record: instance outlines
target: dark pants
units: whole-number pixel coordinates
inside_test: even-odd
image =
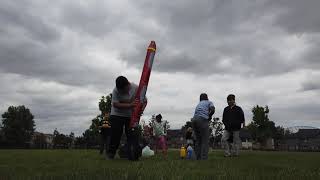
[[[193,128],[196,138],[195,147],[195,151],[197,160],[204,160],[208,159],[209,143],[209,121],[206,119],[199,117],[195,117],[193,120]]]
[[[101,132],[100,135],[101,139],[100,140],[100,154],[104,154],[103,153],[104,150],[107,155],[109,145],[110,143],[110,134],[105,132]]]
[[[129,117],[113,116],[114,115],[110,116],[111,128],[111,138],[108,153],[109,158],[113,159],[120,144],[122,133],[123,135],[123,127],[125,127],[125,132],[127,139],[127,147],[128,159],[131,160],[136,160],[140,157],[137,155],[141,152],[138,152],[140,148],[139,147],[139,133],[137,129],[133,130],[129,128],[130,119]]]

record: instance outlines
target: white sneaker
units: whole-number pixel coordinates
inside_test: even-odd
[[[231,154],[230,153],[226,153],[225,152],[224,157],[231,157]]]

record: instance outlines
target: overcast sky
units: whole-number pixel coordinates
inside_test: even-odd
[[[127,76],[129,80],[138,84],[144,60],[147,46],[151,40],[155,40],[158,48],[147,92],[149,102],[143,118],[148,119],[153,113],[161,113],[173,128],[179,128],[191,118],[201,93],[205,91],[216,106],[216,116],[221,117],[223,109],[226,105],[226,98],[229,93],[235,93],[237,102],[245,111],[247,122],[252,118],[251,109],[254,105],[270,105],[270,118],[278,125],[289,127],[299,125],[320,127],[320,0],[209,0],[205,1],[189,0],[162,1],[84,0],[0,0],[0,109],[1,115],[11,105],[26,105],[35,116],[37,131],[52,133],[55,128],[64,133],[75,132],[78,136],[90,125],[91,121],[99,112],[97,103],[100,97],[111,92],[115,85],[114,79],[119,75]]]

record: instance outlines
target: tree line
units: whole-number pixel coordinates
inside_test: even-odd
[[[36,127],[34,119],[34,116],[28,108],[23,105],[17,106],[12,106],[8,107],[7,111],[2,114],[2,119],[0,125],[0,148],[75,148],[90,148],[98,146],[100,142],[99,133],[99,128],[100,122],[104,114],[111,111],[111,99],[112,94],[101,97],[98,104],[100,113],[95,116],[91,121],[91,125],[84,132],[81,136],[76,137],[72,131],[69,135],[61,133],[56,129],[54,130],[52,134],[46,134],[35,131]]]
[[[0,147],[21,148],[33,147],[36,148],[95,148],[100,144],[99,129],[100,123],[105,113],[111,111],[111,104],[112,94],[108,94],[107,96],[102,96],[99,101],[98,105],[100,112],[92,119],[89,127],[85,130],[81,136],[76,136],[72,131],[69,135],[60,133],[56,128],[52,134],[46,134],[35,132],[35,127],[34,116],[28,108],[24,106],[10,106],[2,115],[2,120],[0,126]],[[275,126],[274,122],[270,120],[268,115],[270,111],[268,106],[264,107],[257,105],[252,108],[253,117],[251,122],[244,128],[249,131],[254,142],[258,142],[264,145],[268,139],[272,137],[275,141],[275,144],[281,143],[289,132],[280,126]],[[214,118],[210,123],[210,143],[214,146],[215,144],[220,142],[223,131],[223,126],[222,121],[218,118]],[[180,129],[184,132],[187,128],[192,126],[190,120]]]

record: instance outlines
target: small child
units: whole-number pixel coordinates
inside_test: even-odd
[[[186,151],[187,151],[185,147],[184,146],[183,144],[182,147],[180,149],[180,157],[181,159],[185,159],[186,157]]]
[[[167,149],[165,129],[165,124],[166,123],[162,122],[162,115],[160,114],[156,116],[156,120],[152,125],[154,135],[156,139],[156,146],[155,151],[157,154],[157,149],[159,146],[162,150],[163,154],[166,159],[167,155]]]
[[[191,127],[188,127],[186,134],[186,143],[192,145],[194,144],[193,139],[193,132],[191,131],[193,131]]]
[[[100,143],[100,154],[104,154],[103,153],[104,150],[106,154],[107,152],[109,147],[111,132],[111,128],[109,120],[109,114],[110,113],[106,112],[100,122],[99,131],[100,129],[100,138],[101,136]]]
[[[194,155],[194,151],[191,145],[192,144],[188,144],[187,149],[187,158],[188,160],[192,160]]]

